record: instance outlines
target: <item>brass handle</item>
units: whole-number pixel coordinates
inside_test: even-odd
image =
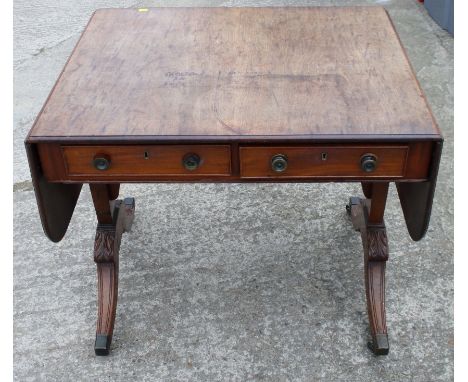
[[[364,172],[373,172],[377,167],[377,157],[373,154],[364,154],[361,158],[361,167]]]
[[[271,163],[271,167],[273,171],[278,172],[282,172],[286,170],[288,162],[287,163],[287,158],[285,155],[281,154],[277,154],[272,157]]]
[[[192,171],[198,168],[200,164],[201,160],[199,156],[197,154],[189,153],[191,154],[186,154],[183,158],[183,164],[186,169]]]
[[[94,157],[93,162],[94,167],[98,170],[103,171],[107,170],[110,166],[111,160],[110,162],[110,157],[107,155],[99,154]]]

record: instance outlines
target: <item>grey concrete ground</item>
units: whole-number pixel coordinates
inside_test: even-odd
[[[451,381],[453,376],[453,39],[435,24],[416,0],[360,1],[122,1],[101,0],[89,1],[15,0],[14,28],[14,146],[14,171],[14,374],[17,381],[285,381]],[[374,358],[364,345],[368,336],[360,239],[347,220],[344,207],[349,195],[360,193],[358,185],[307,184],[289,185],[123,185],[123,194],[137,197],[137,213],[133,230],[122,242],[119,302],[112,355],[97,359],[93,352],[96,308],[96,276],[91,250],[96,222],[88,189],[82,193],[67,235],[58,245],[48,241],[42,233],[22,143],[32,123],[93,10],[100,7],[121,7],[177,5],[210,6],[285,5],[352,5],[381,4],[388,8],[446,140],[430,230],[423,242],[413,243],[407,233],[393,185],[386,216],[391,254],[387,269],[387,313],[391,351],[387,357]]]

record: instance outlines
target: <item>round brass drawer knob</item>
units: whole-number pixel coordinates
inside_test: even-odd
[[[273,171],[278,172],[282,172],[286,170],[288,162],[287,163],[287,158],[285,155],[281,154],[276,154],[278,155],[273,156],[271,162],[271,167]]]
[[[198,168],[200,165],[201,160],[199,156],[196,154],[191,153],[184,156],[183,161],[182,161],[185,168],[188,170],[192,171]]]
[[[107,170],[110,166],[110,160],[109,156],[105,155],[97,155],[93,160],[93,164],[96,169],[102,171],[103,171]]]
[[[377,157],[373,154],[364,154],[361,158],[361,167],[364,172],[373,172],[377,167]]]

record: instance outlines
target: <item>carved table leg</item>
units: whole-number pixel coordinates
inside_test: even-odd
[[[347,209],[355,229],[360,231],[364,250],[365,282],[368,314],[370,327],[372,336],[372,343],[368,344],[371,350],[377,355],[385,355],[389,353],[389,348],[386,323],[385,300],[385,268],[388,257],[388,245],[386,231],[383,218],[388,189],[388,183],[375,183],[366,187],[371,199],[351,198]]]
[[[119,259],[119,251],[122,234],[130,230],[134,215],[135,202],[133,198],[112,201],[118,196],[118,185],[113,187],[103,184],[91,184],[90,187],[98,220],[94,246],[94,260],[97,265],[98,287],[98,315],[96,332],[95,355],[108,355],[112,339],[117,303]]]

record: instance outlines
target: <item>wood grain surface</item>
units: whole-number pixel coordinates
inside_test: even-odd
[[[421,142],[405,144],[350,144],[282,145],[263,144],[227,145],[142,145],[62,145],[55,143],[47,143],[37,144],[37,153],[45,179],[50,182],[79,182],[84,183],[97,181],[111,183],[185,181],[189,182],[210,181],[234,182],[263,181],[356,181],[377,180],[424,181],[428,180],[434,142]],[[360,168],[361,159],[364,154],[374,154],[378,160],[375,171],[365,172]],[[278,173],[272,170],[272,158],[280,153],[287,157],[288,165],[286,171]],[[189,170],[184,167],[183,160],[187,154],[197,154],[200,158],[200,165],[197,169]],[[106,170],[99,170],[94,167],[93,159],[104,155],[110,162],[110,167]],[[118,188],[112,194],[118,193]]]
[[[231,174],[231,154],[229,145],[149,145],[147,146],[63,146],[62,149],[68,175],[118,176],[167,175],[177,176],[182,175],[200,175],[223,176]],[[200,158],[200,166],[193,170],[186,169],[183,164],[183,157],[189,154],[197,154]],[[110,159],[110,167],[104,171],[96,169],[93,164],[93,157],[105,155]]]
[[[291,8],[150,8],[147,13],[132,9],[101,9],[94,14],[33,127],[29,138],[111,137],[126,136],[173,137],[221,136],[242,138],[260,136],[307,136],[311,138],[327,135],[362,135],[439,136],[439,132],[386,11],[381,7],[295,7]]]
[[[295,178],[306,177],[377,177],[403,177],[405,173],[406,162],[409,148],[403,146],[371,147],[347,146],[283,147],[262,147],[250,146],[240,148],[240,159],[241,177],[250,178],[277,177],[291,177]],[[377,169],[369,174],[362,170],[360,161],[362,156],[367,153],[373,153],[377,158]],[[288,162],[286,170],[279,173],[272,170],[271,159],[276,155],[284,155]]]

